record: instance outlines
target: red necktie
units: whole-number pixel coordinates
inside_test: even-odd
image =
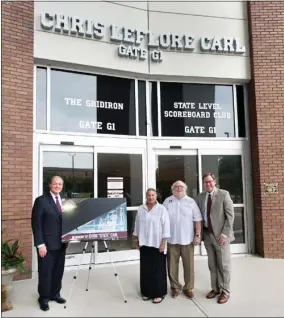
[[[62,213],[61,204],[60,206],[59,200],[57,195],[56,198],[56,205],[58,209],[59,212]]]
[[[207,223],[208,231],[211,233],[213,233],[212,225],[211,220],[211,215],[210,215],[212,203],[212,199],[210,194],[208,194],[207,207]]]

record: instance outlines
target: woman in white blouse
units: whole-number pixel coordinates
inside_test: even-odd
[[[157,202],[157,191],[151,188],[146,191],[146,203],[138,208],[136,217],[134,234],[137,238],[136,242],[136,246],[140,251],[140,287],[143,301],[152,299],[153,303],[161,303],[167,293],[166,255],[167,247],[167,240],[170,236],[170,228],[168,212],[166,208]]]

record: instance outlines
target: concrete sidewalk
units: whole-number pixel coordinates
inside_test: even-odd
[[[80,271],[66,309],[61,305],[50,301],[50,310],[42,313],[37,304],[37,279],[16,282],[13,297],[14,310],[4,313],[3,317],[116,317],[241,317],[284,317],[284,260],[272,260],[249,256],[233,256],[232,268],[231,298],[228,303],[221,305],[214,300],[208,300],[204,297],[210,289],[210,283],[206,257],[197,257],[195,263],[196,280],[195,287],[195,300],[189,300],[183,294],[174,300],[168,295],[160,305],[142,301],[139,295],[139,263],[125,264],[116,264],[116,269],[128,302],[124,303],[123,298],[116,279],[113,274],[113,269],[110,265],[98,266],[92,270],[88,293],[86,290],[86,285],[89,270],[84,269]],[[64,277],[62,295],[67,299],[75,271],[66,270]],[[181,282],[183,281],[181,269]]]

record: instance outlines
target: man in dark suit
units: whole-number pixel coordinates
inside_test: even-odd
[[[197,204],[199,207],[203,217],[203,238],[208,257],[208,263],[211,279],[211,286],[212,290],[207,294],[207,299],[212,299],[219,295],[218,300],[218,304],[224,304],[229,300],[230,296],[231,257],[230,252],[230,244],[234,239],[234,233],[233,229],[234,219],[234,207],[233,202],[228,191],[216,188],[216,179],[213,173],[206,173],[203,177],[204,188],[207,190],[201,193],[200,193],[196,199]]]
[[[32,228],[34,239],[34,243],[37,250],[38,258],[38,287],[39,299],[38,299],[41,310],[45,311],[49,310],[48,302],[51,300],[61,304],[67,301],[60,296],[61,285],[65,264],[66,244],[63,244],[61,240],[62,232],[62,204],[60,196],[63,186],[63,179],[58,176],[53,176],[49,184],[50,192],[39,197],[35,200],[32,212]]]

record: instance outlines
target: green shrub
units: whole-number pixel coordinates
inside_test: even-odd
[[[2,269],[7,270],[11,269],[12,268],[17,268],[20,272],[24,272],[25,270],[24,266],[25,262],[25,258],[19,249],[19,242],[20,241],[11,239],[12,240],[8,240],[1,243],[1,265]],[[12,245],[12,241],[14,242]]]

